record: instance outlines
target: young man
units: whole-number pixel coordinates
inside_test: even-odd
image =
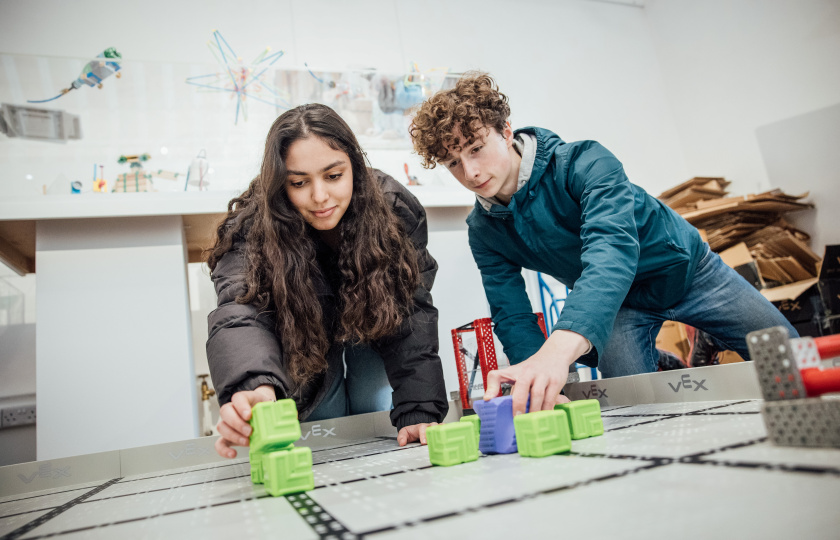
[[[672,210],[629,181],[619,160],[596,141],[566,143],[549,130],[531,127],[513,131],[509,123],[510,107],[490,75],[472,72],[461,78],[453,89],[441,91],[422,104],[410,128],[415,150],[424,160],[424,167],[445,166],[464,187],[476,193],[477,203],[467,220],[470,246],[482,278],[497,333],[511,362],[511,367],[489,374],[485,400],[497,395],[502,381],[513,382],[514,414],[523,413],[530,396],[530,410],[552,409],[567,378],[569,367],[575,361],[600,369],[605,378],[655,371],[659,356],[654,342],[664,320],[677,320],[708,332],[724,346],[749,359],[744,336],[751,331],[783,324],[794,337],[798,335],[786,319],[745,280],[723,263],[701,239],[697,230]],[[538,326],[520,273],[523,267],[550,275],[572,289],[547,341]]]

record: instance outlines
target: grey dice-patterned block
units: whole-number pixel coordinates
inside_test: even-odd
[[[762,412],[770,439],[773,443],[783,446],[829,447],[840,448],[840,400],[833,399],[829,400],[818,398],[808,398],[792,401],[785,400],[763,403]]]
[[[801,399],[806,397],[806,392],[800,375],[798,366],[789,342],[789,335],[786,328],[779,326],[753,332],[747,335],[747,344],[759,378],[759,382],[765,401],[771,401]]]

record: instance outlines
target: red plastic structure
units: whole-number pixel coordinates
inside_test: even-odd
[[[827,393],[836,392],[840,392],[840,367],[825,369],[819,366],[810,367],[804,367],[800,365],[800,375],[808,397],[816,397]],[[814,338],[813,341],[820,359],[824,360],[840,356],[840,334],[836,335]]]
[[[493,324],[491,318],[480,318],[472,322],[451,330],[459,380],[460,397],[463,408],[467,409],[471,408],[469,372],[462,335],[463,333],[475,332],[477,344],[477,360],[480,366],[484,388],[487,388],[487,377],[490,371],[497,370],[498,365],[493,336]],[[547,336],[543,313],[536,312],[538,323],[544,335]]]

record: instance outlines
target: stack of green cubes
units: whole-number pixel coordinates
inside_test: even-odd
[[[289,398],[274,402],[262,402],[255,405],[252,410],[249,459],[251,467],[251,478],[254,483],[264,483],[267,492],[275,497],[314,489],[313,466],[311,449],[307,447],[294,447],[293,443],[302,437],[295,402]]]
[[[513,420],[518,453],[525,457],[543,457],[571,451],[572,441],[602,435],[604,430],[599,401],[595,399],[590,399],[555,405],[554,410],[540,411],[518,415]],[[426,434],[430,460],[433,465],[449,466],[476,460],[479,455],[478,446],[481,424],[480,418],[476,415],[462,416],[459,422],[432,426],[427,427]]]

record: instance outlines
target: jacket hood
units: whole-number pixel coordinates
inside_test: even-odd
[[[566,143],[560,137],[550,130],[536,127],[526,127],[514,131],[514,136],[520,133],[530,133],[536,137],[537,143],[536,157],[531,176],[532,181],[537,181],[542,178],[554,154],[555,148]],[[531,186],[530,180],[528,185]]]

